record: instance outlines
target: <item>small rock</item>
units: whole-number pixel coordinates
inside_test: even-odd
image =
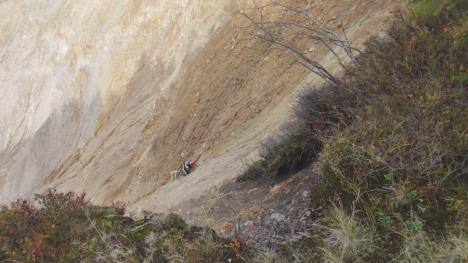
[[[300,235],[295,235],[291,238],[291,241],[295,242],[293,241],[298,241],[302,239],[302,236]]]
[[[310,217],[311,213],[311,211],[306,211],[306,216],[309,217]]]
[[[247,221],[243,223],[243,226],[249,226],[254,225],[254,222],[252,221]]]
[[[274,213],[271,215],[271,219],[278,221],[282,221],[285,220],[285,215],[278,213]]]
[[[302,195],[305,197],[309,197],[310,193],[309,195],[309,191],[303,191]]]

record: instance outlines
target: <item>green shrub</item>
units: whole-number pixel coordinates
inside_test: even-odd
[[[467,16],[466,11],[468,8],[468,3],[463,0],[418,0],[413,2],[413,11],[416,19],[419,23],[434,29],[439,29],[444,26],[453,22],[461,20]]]

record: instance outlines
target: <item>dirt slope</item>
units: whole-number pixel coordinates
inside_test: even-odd
[[[205,33],[192,51],[189,41],[173,46],[150,41],[140,54],[135,69],[125,82],[118,76],[109,77],[124,83],[118,91],[109,96],[97,119],[94,132],[81,143],[75,143],[53,163],[52,172],[44,179],[38,178],[35,192],[54,186],[62,191],[86,192],[94,203],[107,204],[118,201],[127,203],[132,211],[137,212],[144,209],[158,212],[181,211],[194,222],[216,224],[222,222],[222,217],[207,221],[208,214],[203,212],[209,210],[214,204],[208,201],[219,194],[219,190],[224,183],[231,181],[238,175],[244,162],[254,159],[260,142],[290,118],[290,105],[295,92],[306,83],[313,83],[319,81],[303,68],[293,62],[293,58],[275,47],[249,38],[252,32],[243,27],[246,21],[232,11],[249,7],[262,1],[229,1],[222,4],[216,1],[212,5],[201,3],[193,9],[194,15],[205,15],[198,24],[206,28]],[[313,1],[312,11],[319,21],[333,28],[344,27],[353,46],[360,47],[371,36],[383,32],[393,11],[399,8],[402,1],[397,0],[389,1],[346,0],[342,1]],[[189,176],[173,182],[169,178],[169,172],[180,165],[185,159],[201,156],[198,169]],[[175,25],[161,41],[171,43],[181,38],[180,34],[197,34],[196,23],[185,30],[187,21]],[[321,49],[317,49],[317,57],[335,73],[339,70],[331,56]],[[155,32],[156,28],[147,23],[143,32]],[[214,12],[212,16],[203,11],[203,7]],[[46,163],[47,157],[39,158],[38,163]],[[7,154],[3,161],[8,162],[13,159]],[[179,50],[190,50],[180,55]],[[72,131],[77,127],[72,125],[68,130]]]
[[[7,202],[21,196],[30,195],[46,184],[45,179],[51,172],[59,170],[82,158],[76,171],[97,156],[101,156],[100,151],[109,151],[114,154],[116,144],[123,140],[121,147],[129,149],[154,114],[155,102],[177,77],[187,61],[229,17],[229,12],[243,1],[237,0],[216,1],[212,0],[142,0],[101,1],[87,0],[82,1],[66,0],[5,0],[0,2],[0,29],[0,202]],[[127,174],[128,170],[115,172],[121,161],[131,154],[118,148],[122,159],[116,158],[98,165],[102,168],[95,171],[108,176],[107,172]],[[87,176],[100,177],[85,170],[81,174],[83,179],[75,184],[76,189],[86,190]],[[121,127],[126,131],[117,132]]]
[[[240,172],[243,162],[255,158],[255,153],[260,141],[273,132],[290,117],[289,110],[294,95],[308,77],[314,80],[303,68],[292,63],[292,58],[273,47],[254,41],[240,41],[246,38],[248,33],[239,30],[240,21],[235,16],[221,31],[212,38],[198,55],[184,74],[174,90],[173,101],[181,101],[171,115],[171,120],[162,132],[156,128],[157,140],[172,143],[163,145],[156,146],[154,163],[163,160],[163,164],[157,169],[166,173],[184,159],[178,156],[190,157],[202,154],[201,167],[190,176],[163,186],[156,191],[146,194],[130,207],[147,209],[153,211],[168,211],[192,213],[191,217],[198,223],[208,223],[196,219],[196,209],[199,218],[208,218],[201,212],[209,210],[212,204],[202,201],[216,198],[219,193],[219,188],[226,179],[231,180]],[[354,45],[361,46],[369,36],[379,33],[385,28],[391,11],[399,6],[397,1],[383,3],[363,1],[352,1],[339,3],[319,4],[314,10],[319,18],[330,26],[336,27],[341,21]],[[338,70],[327,55],[323,52],[322,57],[324,65],[330,63],[331,70]],[[340,16],[340,21],[333,20],[336,16]],[[231,39],[225,37],[232,35]]]

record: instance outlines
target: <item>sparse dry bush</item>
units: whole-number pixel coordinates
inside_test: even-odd
[[[295,123],[291,123],[283,128],[280,134],[272,137],[266,142],[264,142],[260,156],[262,158],[247,166],[241,176],[238,177],[238,181],[254,180],[261,178],[270,178],[276,181],[286,178],[290,175],[295,173],[303,169],[312,163],[322,148],[322,145],[318,138],[310,132],[306,126]]]

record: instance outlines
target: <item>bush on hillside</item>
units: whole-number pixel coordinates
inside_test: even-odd
[[[316,136],[312,136],[307,127],[302,125],[291,124],[283,128],[282,134],[273,137],[263,144],[263,148],[260,153],[261,159],[247,166],[242,175],[238,177],[238,181],[242,181],[253,180],[261,178],[271,178],[276,181],[283,179],[290,175],[299,171],[310,165],[322,148],[322,145]]]

